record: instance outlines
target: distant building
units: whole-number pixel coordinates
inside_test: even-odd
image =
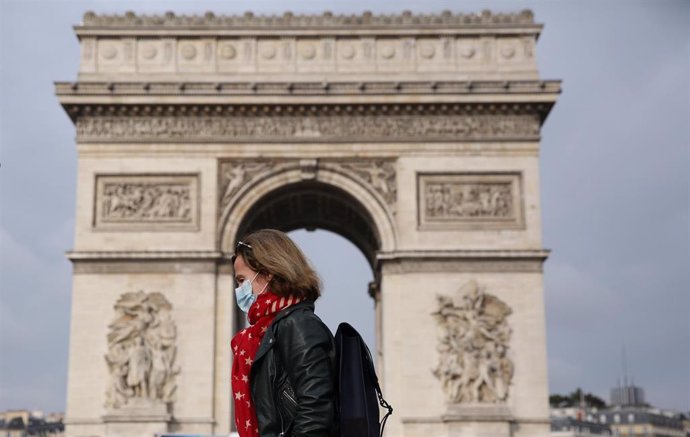
[[[647,407],[631,407],[621,408],[617,407],[610,410],[599,412],[599,422],[603,424],[608,424],[614,432],[614,436],[625,437],[688,437],[687,430],[683,422],[683,416],[679,414],[667,413]]]
[[[688,431],[684,422],[685,416],[676,412],[666,412],[652,408],[645,402],[644,390],[633,383],[628,383],[626,375],[623,385],[610,389],[610,401],[611,407],[606,411],[600,413],[599,422],[610,425],[616,436],[625,437],[688,437]]]
[[[617,406],[621,407],[632,406],[638,407],[647,406],[644,399],[644,390],[640,387],[636,386],[633,384],[627,384],[627,380],[623,386],[619,386],[611,389],[610,394],[610,402],[611,406]]]
[[[55,413],[45,416],[41,411],[15,410],[8,410],[10,411],[0,412],[0,437],[62,437],[64,433],[63,415]]]
[[[602,409],[587,407],[583,403],[581,407],[552,408],[550,413],[551,421],[551,437],[579,437],[603,435],[610,435],[616,437],[690,437],[690,422],[689,417],[676,411],[665,411],[653,408],[646,403],[644,390],[640,387],[628,383],[625,377],[624,384],[611,389],[611,403],[609,407]]]
[[[550,437],[579,437],[602,436],[612,436],[613,434],[612,430],[609,426],[592,421],[584,420],[580,420],[570,417],[551,417],[551,428]]]

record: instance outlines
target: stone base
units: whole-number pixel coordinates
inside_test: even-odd
[[[502,405],[495,405],[477,404],[460,406],[454,405],[449,406],[446,413],[437,418],[411,418],[403,420],[405,437],[427,437],[431,435],[441,437],[513,437],[512,428],[514,420],[508,408]]]
[[[454,404],[448,406],[446,412],[441,417],[444,422],[470,421],[473,422],[509,422],[514,419],[508,407],[501,404]]]
[[[117,409],[110,411],[102,417],[105,424],[106,434],[109,437],[151,437],[157,434],[167,433],[169,430],[169,423],[171,420],[171,416],[168,411],[168,406],[164,403],[154,401],[146,399],[136,399],[130,399],[126,405]]]

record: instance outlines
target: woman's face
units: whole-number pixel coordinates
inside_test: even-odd
[[[242,284],[246,280],[250,280],[253,292],[256,296],[263,290],[267,290],[266,286],[267,282],[271,280],[272,275],[257,275],[257,272],[249,267],[245,262],[244,258],[241,255],[236,257],[234,264],[235,280],[238,285]]]

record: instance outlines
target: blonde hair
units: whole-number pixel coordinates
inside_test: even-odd
[[[315,300],[320,296],[321,281],[303,253],[298,247],[284,232],[273,229],[263,229],[254,232],[241,239],[238,243],[233,258],[233,263],[237,256],[241,256],[250,268],[262,274],[274,274],[269,287],[274,294],[281,296],[291,295],[306,299]]]

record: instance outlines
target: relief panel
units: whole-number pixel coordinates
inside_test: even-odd
[[[524,221],[521,177],[520,173],[423,173],[417,175],[418,195],[418,223],[421,229],[474,229],[478,230],[491,229],[524,229]]]
[[[97,175],[94,220],[94,228],[101,230],[120,230],[191,231],[198,230],[199,222],[199,175],[180,175]]]

